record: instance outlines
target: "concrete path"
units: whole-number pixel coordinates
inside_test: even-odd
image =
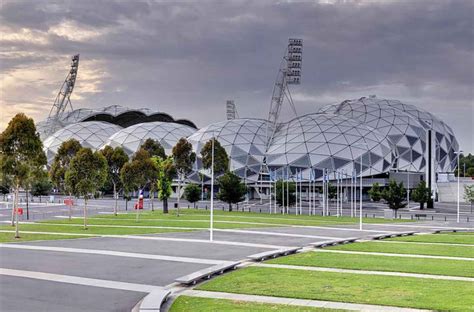
[[[181,293],[181,295],[204,298],[224,299],[251,302],[288,305],[297,306],[347,310],[357,311],[378,312],[409,312],[428,311],[418,309],[402,308],[387,306],[360,304],[334,302],[328,301],[312,300],[278,297],[251,295],[204,291],[192,290],[186,290]]]
[[[380,275],[387,276],[408,277],[443,280],[460,281],[474,282],[474,278],[453,276],[434,275],[428,274],[407,273],[399,272],[374,271],[364,270],[342,269],[328,268],[324,267],[302,266],[291,265],[277,264],[272,264],[258,263],[251,266],[274,268],[281,269],[288,269],[310,271],[332,272],[337,273],[345,273],[367,275]]]
[[[439,259],[454,260],[470,261],[474,261],[474,258],[455,257],[445,256],[420,255],[412,254],[403,254],[391,253],[369,252],[355,251],[335,250],[321,249],[317,249],[313,251],[315,252],[319,252],[342,253],[351,254],[370,255],[374,255],[385,256],[398,257],[421,258]]]

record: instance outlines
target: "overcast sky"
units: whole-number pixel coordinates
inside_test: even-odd
[[[429,1],[402,0],[398,1],[167,1],[43,1],[1,0],[0,5],[0,87],[1,131],[15,113],[24,112],[38,120],[47,117],[56,94],[69,69],[70,56],[77,53],[81,55],[78,78],[72,99],[73,107],[100,107],[116,104],[135,108],[144,107],[166,112],[175,117],[193,120],[199,126],[225,119],[225,100],[234,98],[240,117],[267,117],[273,84],[289,37],[304,38],[302,85],[291,89],[298,114],[313,112],[320,106],[369,95],[398,100],[421,107],[435,114],[452,127],[464,151],[474,153],[474,36],[473,31],[474,1]],[[286,120],[295,115],[285,106],[281,119]]]

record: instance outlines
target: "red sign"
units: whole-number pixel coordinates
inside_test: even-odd
[[[65,199],[64,202],[64,204],[68,206],[72,206],[73,204],[73,200],[71,199]]]
[[[23,208],[16,208],[15,211],[15,213],[19,215],[23,215]]]

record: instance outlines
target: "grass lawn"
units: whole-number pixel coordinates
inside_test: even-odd
[[[380,242],[365,242],[361,243],[354,243],[326,248],[329,250],[341,250],[356,251],[373,252],[388,253],[411,254],[426,255],[459,257],[474,258],[474,247],[459,246],[433,245],[407,244],[396,244]]]
[[[338,273],[305,271],[285,269],[278,269],[258,267],[250,267],[220,276],[201,285],[197,289],[213,291],[273,296],[355,303],[385,305],[451,311],[472,311],[474,304],[474,287],[471,282],[451,281],[402,277],[378,276]]]
[[[180,296],[174,301],[170,310],[171,312],[200,311],[205,312],[238,311],[277,312],[283,312],[287,311],[292,312],[302,312],[339,311],[345,311],[343,310],[327,309],[323,308],[305,307],[292,306],[279,304],[272,304],[248,302],[231,300],[220,299],[202,298],[186,296]]]
[[[474,265],[468,261],[449,260],[439,259],[430,259],[395,257],[377,256],[349,254],[341,254],[317,252],[307,252],[279,258],[267,261],[267,263],[306,266],[348,269],[378,271],[384,271],[414,273],[441,275],[470,277],[474,277]]]
[[[463,244],[469,244],[474,245],[474,233],[461,233],[465,235],[460,235],[457,232],[452,234],[437,234],[417,235],[401,237],[388,239],[389,240],[403,241],[412,242],[419,242],[440,243]]]
[[[17,239],[14,238],[15,234],[16,233],[0,232],[0,243],[11,242],[33,241],[36,240],[48,240],[69,239],[78,238],[78,236],[64,235],[57,235],[37,234],[29,234],[23,233],[23,235],[20,231],[20,237],[21,238]]]

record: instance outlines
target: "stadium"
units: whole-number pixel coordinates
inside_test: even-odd
[[[392,179],[403,182],[409,189],[414,187],[423,179],[436,197],[437,181],[451,175],[456,167],[456,153],[460,148],[451,128],[434,115],[420,108],[394,100],[371,96],[348,100],[318,108],[305,115],[297,115],[290,94],[290,85],[300,84],[302,60],[302,39],[290,39],[274,86],[268,118],[242,118],[237,116],[234,101],[227,101],[227,119],[199,128],[191,120],[177,119],[166,113],[144,108],[138,109],[115,105],[99,109],[73,109],[69,99],[75,84],[79,62],[79,55],[73,56],[70,72],[60,90],[47,119],[36,124],[50,165],[61,143],[72,138],[78,140],[83,146],[98,150],[105,146],[120,147],[131,157],[146,139],[151,138],[159,142],[168,154],[180,138],[185,137],[191,142],[197,157],[193,170],[188,176],[188,180],[204,184],[209,183],[209,172],[203,168],[200,153],[203,146],[212,138],[216,138],[225,149],[230,159],[230,170],[242,178],[249,187],[251,198],[269,199],[271,186],[275,180],[296,181],[308,184],[318,185],[324,181],[353,182],[356,177],[362,177],[366,189],[376,182],[384,186]],[[282,105],[287,98],[295,114],[294,119],[283,121],[279,118]],[[72,109],[66,112],[68,105]]]

